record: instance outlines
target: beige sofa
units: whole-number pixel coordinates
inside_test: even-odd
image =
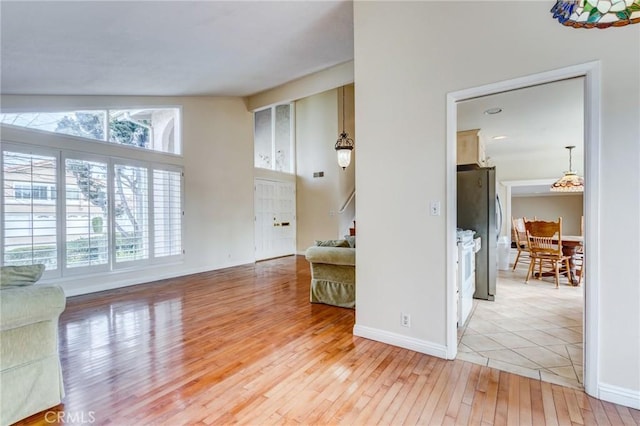
[[[58,351],[58,320],[65,307],[66,301],[63,291],[59,286],[43,285],[30,285],[8,286],[6,282],[2,282],[0,288],[0,425],[8,425],[34,414],[59,404],[64,394],[61,369]]]
[[[340,247],[316,245],[308,248],[305,255],[310,264],[311,272],[310,301],[314,303],[320,303],[347,308],[355,308],[355,242],[352,247],[345,243]]]

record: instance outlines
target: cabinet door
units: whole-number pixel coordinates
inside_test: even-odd
[[[486,166],[486,159],[483,140],[481,138],[479,129],[472,129],[474,130],[461,131],[457,133],[457,164],[459,165],[476,164],[480,166]]]

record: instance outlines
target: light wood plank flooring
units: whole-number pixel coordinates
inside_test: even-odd
[[[357,425],[384,424],[470,424],[475,425],[540,424],[640,424],[640,412],[591,398],[579,390],[543,382],[460,360],[448,361],[353,336],[354,310],[308,303],[309,269],[304,257],[289,257],[192,276],[71,298],[60,320],[60,347],[66,392],[63,405],[31,417],[20,424],[85,423],[116,425],[245,424],[334,424]]]

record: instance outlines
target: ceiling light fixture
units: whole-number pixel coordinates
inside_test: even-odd
[[[571,150],[575,148],[575,146],[566,146],[565,148],[569,150],[569,170],[565,172],[563,176],[550,186],[550,191],[557,192],[584,192],[584,182],[583,178],[578,176],[576,172],[572,170],[572,161]]]
[[[491,139],[496,140],[502,140],[507,138],[507,136],[505,135],[498,135],[500,136],[495,136]]]
[[[502,108],[498,107],[493,107],[495,108],[490,108],[484,111],[484,114],[489,115],[493,115],[501,113],[503,111]]]
[[[335,149],[337,152],[338,163],[340,167],[344,170],[349,166],[351,159],[351,154],[354,147],[354,141],[351,137],[350,139],[349,136],[345,129],[345,88],[343,85],[342,90],[342,127],[343,129],[335,145]]]
[[[640,23],[640,0],[557,0],[555,4],[550,11],[553,15],[553,18],[558,20],[561,24],[575,28],[596,28],[603,29],[603,28],[624,26],[630,24]]]

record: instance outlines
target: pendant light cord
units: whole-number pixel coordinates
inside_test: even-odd
[[[345,86],[343,86],[342,89],[342,117],[343,133],[346,133],[345,124]]]

